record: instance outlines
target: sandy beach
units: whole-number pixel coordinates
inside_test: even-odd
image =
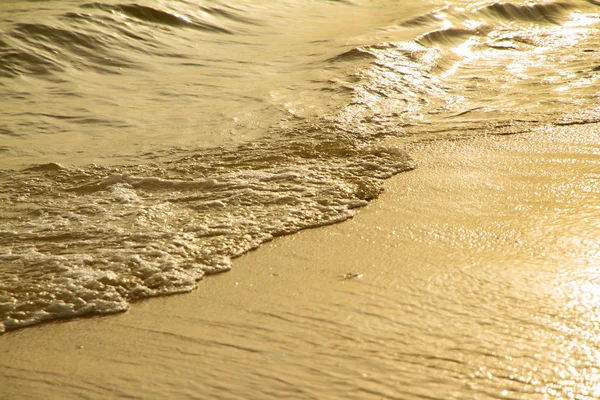
[[[207,278],[192,293],[154,299],[134,304],[127,313],[44,324],[0,335],[0,390],[2,399],[101,399],[116,398],[255,399],[278,398],[317,399],[386,398],[549,398],[588,393],[586,398],[600,397],[598,317],[600,238],[599,125],[545,128],[525,135],[483,137],[450,141],[416,141],[408,150],[418,164],[418,169],[398,175],[385,184],[385,192],[348,222],[281,237],[234,261],[232,271]]]
[[[412,3],[387,0],[247,0],[47,1],[15,0],[0,5],[0,399],[442,399],[600,399],[600,3],[595,0],[430,0]]]

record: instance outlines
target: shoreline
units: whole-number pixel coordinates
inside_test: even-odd
[[[516,355],[531,356],[543,344],[560,353],[564,339],[553,339],[549,333],[554,319],[534,310],[553,309],[571,295],[568,284],[559,280],[560,271],[582,271],[599,263],[600,245],[582,238],[600,230],[592,197],[566,195],[580,189],[576,182],[589,182],[590,196],[597,196],[598,185],[593,183],[598,124],[502,137],[486,137],[414,145],[408,151],[418,163],[418,168],[387,180],[384,192],[349,221],[280,237],[233,261],[232,271],[205,278],[192,293],[149,299],[133,304],[127,313],[46,323],[0,335],[0,388],[10,398],[388,398],[428,396],[438,398],[528,397],[550,395],[561,371],[510,381],[501,377],[505,367],[521,378],[535,366],[551,365],[544,352],[529,367],[516,361]],[[581,380],[588,387],[599,380],[579,372]],[[562,173],[561,163],[575,167]],[[519,326],[531,335],[513,332]],[[573,343],[582,343],[576,331]]]

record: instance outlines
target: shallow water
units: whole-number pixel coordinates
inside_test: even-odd
[[[395,178],[381,198],[348,223],[315,232],[303,232],[287,241],[276,242],[243,260],[245,268],[256,268],[258,277],[240,281],[233,276],[223,286],[242,293],[239,297],[219,300],[225,304],[214,313],[204,312],[174,328],[152,327],[155,337],[165,337],[167,330],[180,336],[158,350],[168,355],[175,348],[191,351],[183,357],[192,363],[199,338],[208,338],[207,367],[200,366],[195,369],[214,378],[204,392],[216,395],[221,384],[237,398],[249,392],[254,399],[272,389],[293,398],[514,398],[575,398],[594,399],[600,397],[600,348],[597,268],[600,261],[599,165],[598,124],[581,127],[551,128],[518,136],[420,144],[410,149],[421,167]],[[229,369],[241,376],[235,383],[224,383],[220,377]],[[213,337],[193,325],[205,320]],[[124,322],[125,328],[135,332],[136,326]],[[229,350],[225,344],[240,345],[239,349]],[[207,301],[212,294],[198,294]]]
[[[420,167],[386,182],[386,192],[350,221],[278,239],[236,260],[236,270],[204,281],[197,291],[185,296],[171,296],[135,304],[128,314],[51,324],[7,333],[0,339],[0,384],[8,398],[185,398],[262,399],[266,398],[401,399],[541,399],[564,398],[596,399],[600,397],[600,358],[598,265],[600,261],[599,164],[599,124],[552,128],[520,135],[418,143],[408,147]]]
[[[0,316],[2,332],[56,318],[124,311],[133,300],[192,290],[204,275],[229,270],[232,259],[282,234],[343,221],[378,195],[384,179],[415,167],[406,148],[424,140],[452,141],[459,137],[539,132],[555,127],[598,122],[599,8],[593,1],[541,2],[424,2],[408,7],[385,1],[287,1],[274,4],[257,0],[231,4],[223,2],[152,2],[139,5],[116,2],[11,2],[2,4],[0,47],[0,154]]]

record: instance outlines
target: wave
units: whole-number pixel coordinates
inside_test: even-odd
[[[394,174],[413,168],[411,159],[400,148],[369,145],[367,141],[339,131],[333,126],[320,125],[287,132],[285,140],[260,142],[229,149],[216,149],[195,154],[156,166],[128,165],[108,167],[67,168],[54,163],[39,165],[25,170],[0,173],[0,214],[10,219],[0,232],[2,270],[0,274],[0,330],[18,328],[49,319],[70,317],[84,314],[116,312],[127,309],[129,302],[146,297],[188,291],[206,274],[222,272],[230,268],[230,260],[275,237],[308,228],[339,222],[351,217],[354,209],[363,206],[378,195],[383,180]]]
[[[49,74],[60,69],[54,57],[39,54],[39,52],[29,51],[25,49],[12,47],[5,41],[0,38],[0,77],[12,78],[22,74],[27,75],[35,75],[37,76]]]
[[[17,137],[22,136],[8,129],[4,128],[0,128],[0,135],[10,136]]]
[[[294,113],[286,98],[287,117],[267,128],[269,134],[246,143],[198,148],[188,144],[152,150],[150,155],[139,155],[130,163],[73,167],[50,162],[19,170],[0,170],[0,332],[52,319],[124,311],[131,302],[148,297],[190,291],[203,276],[229,270],[232,259],[278,236],[346,220],[380,193],[384,179],[416,167],[405,149],[414,142],[534,131],[550,125],[599,122],[595,83],[598,53],[586,50],[573,59],[570,47],[595,48],[600,38],[596,26],[579,34],[549,26],[566,19],[572,3],[521,5],[507,3],[473,7],[466,12],[450,6],[407,20],[399,26],[425,29],[408,40],[392,40],[329,48],[315,62],[300,65],[304,78],[308,64],[326,77],[310,82],[320,95],[330,96],[327,110],[305,117]],[[232,8],[197,8],[221,22],[215,24],[189,9],[188,13],[131,4],[87,3],[80,12],[67,12],[58,23],[17,23],[0,40],[3,73],[8,76],[23,74],[56,74],[59,69],[86,68],[121,75],[119,68],[142,69],[143,54],[161,55],[169,63],[204,61],[184,59],[188,56],[172,49],[160,33],[185,32],[179,38],[188,46],[188,35],[195,32],[220,38],[237,36],[236,22],[261,25]],[[31,111],[14,113],[30,125],[34,116],[58,123],[73,121],[81,128],[87,123],[120,126],[111,120],[91,120],[80,106],[76,112]],[[161,107],[188,107],[193,101],[178,102],[180,94],[159,98]],[[212,100],[222,94],[219,86],[193,87]],[[214,62],[215,69],[229,67],[233,60]],[[19,132],[6,128],[0,135],[14,138]],[[233,96],[237,107],[242,98]]]
[[[223,27],[203,21],[198,20],[189,16],[185,16],[151,7],[137,4],[119,4],[115,5],[100,3],[89,3],[81,5],[81,8],[88,9],[96,9],[106,11],[112,13],[120,13],[129,17],[135,18],[136,20],[155,24],[167,25],[174,27],[182,27],[219,33],[232,34],[232,31]],[[210,11],[214,14],[217,13],[222,16],[231,17],[230,13],[222,11],[208,9],[204,8],[205,10]],[[240,18],[236,20],[244,20]]]
[[[439,24],[441,14],[446,13],[455,16],[457,21],[465,21],[468,17],[472,17],[476,20],[483,18],[488,24],[495,25],[525,22],[558,24],[569,19],[570,12],[579,8],[578,2],[554,2],[553,1],[535,4],[520,4],[512,2],[497,2],[488,5],[468,7],[465,14],[465,8],[460,7],[460,11],[456,11],[456,7],[447,6],[400,22],[398,26],[407,27],[424,27]]]
[[[416,39],[416,42],[425,46],[441,45],[444,46],[454,46],[465,41],[467,39],[474,36],[484,36],[488,34],[492,31],[492,27],[481,26],[475,29],[461,28],[450,28],[430,31]]]
[[[374,54],[363,48],[355,48],[335,56],[327,60],[327,61],[331,63],[344,62],[353,62],[359,60],[364,60],[371,61],[377,58]]]
[[[508,3],[497,3],[483,7],[477,10],[477,13],[492,19],[499,19],[505,22],[520,21],[540,23],[545,23],[559,24],[560,22],[568,19],[570,11],[577,8],[575,4],[564,2],[548,2],[540,4],[527,4],[523,5]]]
[[[141,64],[134,61],[127,53],[163,55],[169,47],[168,43],[160,39],[153,30],[162,27],[177,29],[191,29],[207,33],[232,35],[242,25],[258,25],[260,23],[244,16],[242,11],[229,6],[217,7],[198,7],[197,12],[192,12],[193,8],[182,9],[132,4],[85,3],[79,6],[82,12],[70,11],[63,13],[52,23],[16,23],[0,37],[0,77],[14,77],[20,75],[47,76],[63,71],[67,68],[90,69],[102,73],[119,74],[122,68],[137,69],[144,68]],[[185,38],[185,32],[177,32],[176,38]],[[201,15],[211,15],[213,21],[201,17]]]

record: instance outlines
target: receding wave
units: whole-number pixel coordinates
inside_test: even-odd
[[[402,149],[373,145],[325,124],[288,132],[284,141],[254,143],[232,149],[209,150],[155,166],[129,166],[68,168],[52,163],[0,174],[0,214],[5,218],[0,235],[3,268],[0,274],[0,330],[17,328],[45,320],[85,314],[123,311],[133,301],[150,296],[190,291],[204,275],[228,270],[231,258],[238,256],[277,236],[308,228],[339,222],[352,216],[352,209],[363,206],[379,194],[382,180],[414,166]]]

